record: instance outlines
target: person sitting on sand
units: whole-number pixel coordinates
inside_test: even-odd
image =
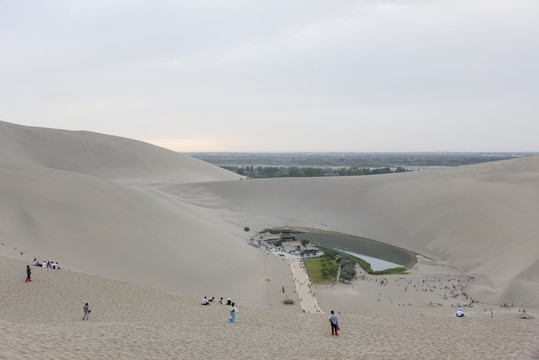
[[[464,317],[464,314],[460,308],[459,308],[457,312],[456,311],[456,316],[459,317]]]
[[[219,304],[225,304],[223,297],[221,297],[219,302],[221,303]]]
[[[227,304],[227,305],[231,305],[232,303],[231,299],[229,298],[228,297]]]
[[[210,305],[210,303],[206,297],[205,295],[204,298],[202,300],[201,304],[204,305]]]
[[[213,296],[208,299],[208,300],[210,303],[214,301],[214,297]]]
[[[47,266],[47,264],[44,260],[41,266],[44,268],[48,267]]]
[[[36,259],[38,258],[34,258],[32,265],[35,266],[40,266],[40,264],[38,260]]]

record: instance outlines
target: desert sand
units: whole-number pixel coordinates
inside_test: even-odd
[[[515,317],[499,319],[476,317],[457,318],[453,316],[369,316],[338,314],[341,331],[338,337],[332,336],[326,314],[291,313],[251,308],[242,305],[241,298],[235,298],[239,312],[235,324],[230,324],[228,306],[217,304],[202,306],[199,299],[174,295],[163,291],[129,283],[71,271],[67,269],[57,270],[34,268],[31,283],[25,283],[25,262],[0,257],[0,279],[2,286],[0,301],[0,359],[130,359],[187,358],[199,359],[211,357],[247,359],[319,359],[337,356],[366,359],[508,359],[531,359],[539,354],[539,323],[534,320],[520,320]],[[82,321],[82,307],[87,301],[92,311],[88,320]],[[228,294],[217,294],[226,298]]]
[[[537,320],[520,320],[520,308],[537,317],[539,290],[539,157],[410,173],[363,177],[251,180],[181,154],[133,140],[93,133],[26,127],[0,121],[0,264],[1,268],[0,331],[3,338],[0,359],[35,358],[171,358],[218,356],[241,358],[323,358],[332,354],[368,358],[454,358],[458,347],[458,358],[532,358],[539,355]],[[286,225],[350,233],[399,246],[423,255],[408,276],[388,276],[385,282],[364,274],[350,284],[338,284],[328,287],[312,287],[320,313],[303,313],[299,300],[303,291],[288,261],[247,244],[255,230]],[[198,304],[203,296],[234,298],[240,311],[236,325],[228,324],[228,308],[217,306],[203,307]],[[33,282],[25,283],[25,267],[33,259],[58,261],[63,270],[33,269]],[[343,331],[338,338],[330,336],[326,312],[338,310]],[[80,320],[83,302],[89,302],[94,310],[88,323]],[[456,306],[467,304],[472,299],[479,302],[465,309],[466,319],[455,319]],[[283,304],[283,290],[296,300],[294,305]],[[515,305],[510,309],[499,307],[505,302]]]

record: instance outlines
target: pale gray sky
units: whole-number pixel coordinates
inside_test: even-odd
[[[92,131],[138,139],[182,151],[539,151],[539,0],[414,0],[386,1],[250,0],[126,1],[84,0],[0,0],[0,120],[26,125]]]

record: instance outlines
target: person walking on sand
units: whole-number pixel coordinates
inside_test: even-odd
[[[339,331],[338,323],[338,319],[333,310],[332,309],[331,314],[328,319],[331,325],[332,335],[338,335],[338,329]]]
[[[88,320],[88,317],[91,311],[89,308],[89,307],[88,303],[86,303],[83,308],[84,314],[82,320]]]
[[[230,322],[233,324],[235,320],[235,316],[236,312],[239,312],[237,308],[235,307],[235,303],[231,303],[230,309],[231,319],[230,317]]]
[[[26,271],[27,275],[26,282],[32,281],[31,278],[31,270],[30,265],[27,265],[27,267]]]

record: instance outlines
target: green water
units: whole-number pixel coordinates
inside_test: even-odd
[[[345,234],[333,233],[321,233],[308,233],[296,234],[295,237],[298,241],[304,239],[327,248],[343,250],[365,255],[394,263],[410,268],[416,263],[415,253],[398,247],[369,239],[359,237]]]

